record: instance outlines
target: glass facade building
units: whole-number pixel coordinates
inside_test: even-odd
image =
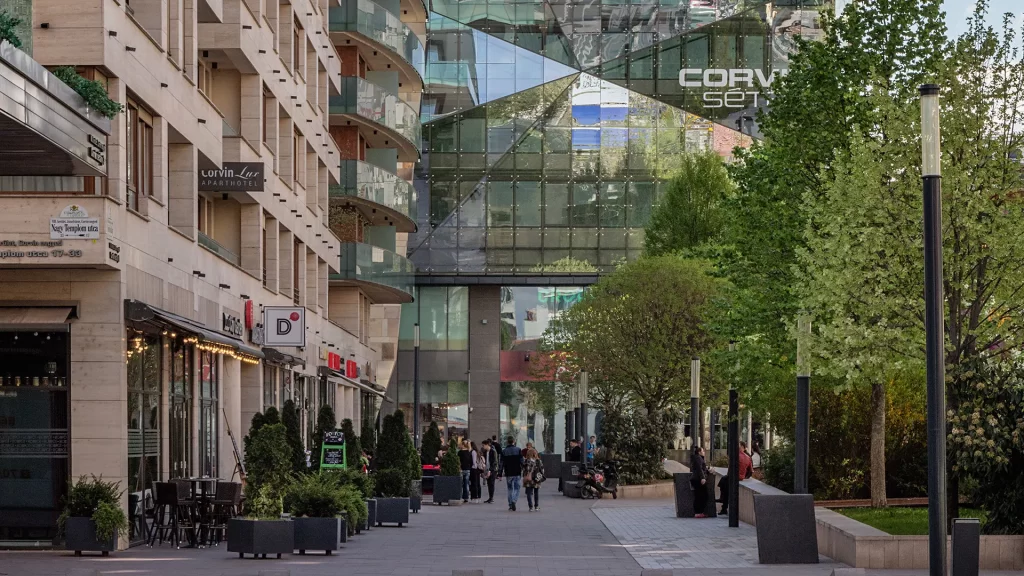
[[[413,326],[420,324],[421,421],[425,429],[431,417],[452,428],[463,424],[440,412],[452,405],[452,382],[465,383],[471,436],[478,439],[498,432],[558,453],[566,440],[564,413],[554,404],[554,384],[530,372],[529,360],[550,320],[582,298],[586,286],[619,263],[640,257],[645,229],[685,151],[713,150],[727,159],[760,136],[756,114],[770,106],[773,82],[786,72],[799,38],[818,38],[823,11],[833,9],[829,0],[433,0],[429,5],[424,46],[420,157],[413,172],[416,231],[409,234],[406,254],[416,268],[415,302],[402,305],[396,402],[412,410]]]

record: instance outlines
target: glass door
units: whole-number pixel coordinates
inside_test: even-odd
[[[218,458],[218,438],[217,434],[219,410],[219,373],[217,365],[217,358],[214,353],[203,350],[200,354],[200,448],[200,467],[199,472],[201,476],[217,478]]]
[[[186,478],[192,476],[192,430],[193,414],[192,401],[194,390],[193,378],[194,348],[176,339],[171,342],[172,352],[171,373],[170,377],[171,387],[169,395],[170,404],[169,411],[170,478]]]
[[[127,414],[128,438],[128,479],[130,542],[140,542],[145,539],[144,498],[145,490],[150,489],[159,478],[160,448],[159,426],[160,422],[160,353],[161,347],[160,336],[145,335],[130,329],[128,339],[128,364],[127,368],[128,406]]]

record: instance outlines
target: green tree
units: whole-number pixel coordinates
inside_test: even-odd
[[[360,439],[363,449],[372,452],[376,450],[376,416],[372,414],[363,414]]]
[[[5,11],[0,10],[0,41],[6,41],[16,48],[22,48],[22,43],[17,33],[17,27],[22,23],[21,19],[12,16]]]
[[[246,457],[247,469],[247,494],[253,497],[258,494],[276,502],[278,507],[292,476],[291,451],[287,438],[287,431],[282,423],[263,425],[256,431],[252,433]]]
[[[461,466],[458,455],[458,444],[453,437],[449,442],[448,448],[441,460],[439,473],[443,476],[461,476]]]
[[[442,438],[436,421],[431,421],[430,425],[421,442],[421,454],[422,462],[432,464],[436,462],[438,453],[440,452],[442,444]]]
[[[301,437],[301,431],[299,415],[294,402],[290,399],[284,403],[281,414],[281,420],[287,432],[287,439],[291,454],[289,461],[294,472],[301,473],[307,470],[304,444]]]
[[[722,204],[725,199],[733,195],[735,187],[720,156],[712,151],[682,153],[681,166],[669,182],[666,194],[653,214],[645,232],[645,254],[656,256],[692,249],[708,242],[719,241],[724,223]]]
[[[314,433],[311,452],[311,467],[313,471],[319,470],[324,433],[329,431],[333,431],[337,428],[337,423],[334,411],[329,405],[324,405],[319,409],[317,424]]]
[[[362,451],[361,440],[355,433],[353,422],[347,418],[342,421],[341,430],[344,435],[346,446],[346,463],[349,470],[360,470],[360,459]]]
[[[377,469],[387,469],[396,468],[404,470],[408,470],[408,457],[406,447],[406,440],[409,436],[404,419],[404,414],[402,410],[397,410],[392,414],[385,417],[376,455]]]

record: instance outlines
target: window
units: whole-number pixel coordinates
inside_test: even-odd
[[[293,302],[296,306],[299,305],[300,299],[299,270],[300,266],[299,258],[301,245],[300,242],[296,240],[293,245]],[[304,251],[301,252],[304,256]]]
[[[297,18],[294,23],[293,32],[293,72],[297,75],[301,75],[301,54],[300,47],[304,44],[301,42],[302,28]]]
[[[177,337],[173,337],[171,344],[170,386],[169,395],[170,406],[168,411],[169,421],[170,478],[186,478],[192,476],[192,435],[193,409],[192,402],[194,390],[193,380],[194,366],[194,348],[181,342]]]
[[[267,271],[268,243],[266,221],[264,222],[262,228],[261,252],[262,262],[262,284],[265,288],[268,284]],[[264,220],[266,219],[266,213],[264,213]]]
[[[277,379],[279,372],[279,367],[267,364],[264,364],[264,394],[263,405],[264,411],[271,407],[277,408]]]
[[[138,106],[133,100],[129,99],[126,114],[127,189],[126,200],[129,208],[137,211],[139,207],[139,198],[152,194],[153,180],[153,139],[152,116]]]
[[[127,337],[127,388],[128,402],[127,415],[128,491],[132,493],[143,491],[160,479],[161,445],[160,433],[161,363],[160,353],[161,347],[160,337],[129,330]],[[144,532],[138,529],[141,525],[136,518],[130,518],[129,524],[132,528],[131,541],[141,540],[145,536]]]
[[[294,183],[298,184],[300,180],[299,173],[299,155],[301,135],[299,131],[296,128],[293,135],[293,152],[292,156],[293,164],[293,171],[292,175]]]
[[[200,413],[199,446],[200,457],[199,466],[199,475],[217,478],[218,464],[219,376],[217,357],[212,352],[202,351],[200,355]]]
[[[208,236],[212,237],[214,228],[214,202],[206,196],[200,195],[197,201],[198,227],[200,232]]]
[[[201,92],[209,98],[212,98],[213,90],[213,71],[215,64],[209,63],[203,60],[199,61],[198,87],[200,92]]]

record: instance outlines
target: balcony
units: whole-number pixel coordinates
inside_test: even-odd
[[[341,243],[341,252],[340,273],[330,275],[331,285],[352,286],[360,287],[375,304],[395,304],[412,302],[415,268],[411,261],[391,251],[367,244],[357,243]]]
[[[383,169],[368,163],[354,160],[342,160],[341,165],[341,185],[330,186],[329,191],[332,204],[351,205],[357,207],[373,226],[395,226],[396,232],[416,232],[416,216],[415,193],[412,184]]]
[[[401,72],[404,81],[414,88],[416,84],[421,84],[425,61],[423,44],[411,29],[402,22],[398,16],[373,0],[351,0],[329,9],[329,29],[332,40],[338,46],[350,45],[354,42],[373,69],[387,69],[382,64],[392,65]]]
[[[214,253],[222,259],[236,266],[240,266],[240,257],[223,246],[218,242],[201,231],[198,231],[198,241],[199,245]]]
[[[362,78],[356,77],[343,77],[341,81],[341,95],[331,96],[329,102],[330,122],[332,126],[358,125],[366,130],[360,130],[372,148],[398,148],[399,161],[413,162],[418,159],[421,136],[421,125],[419,115],[412,107],[393,94]]]

